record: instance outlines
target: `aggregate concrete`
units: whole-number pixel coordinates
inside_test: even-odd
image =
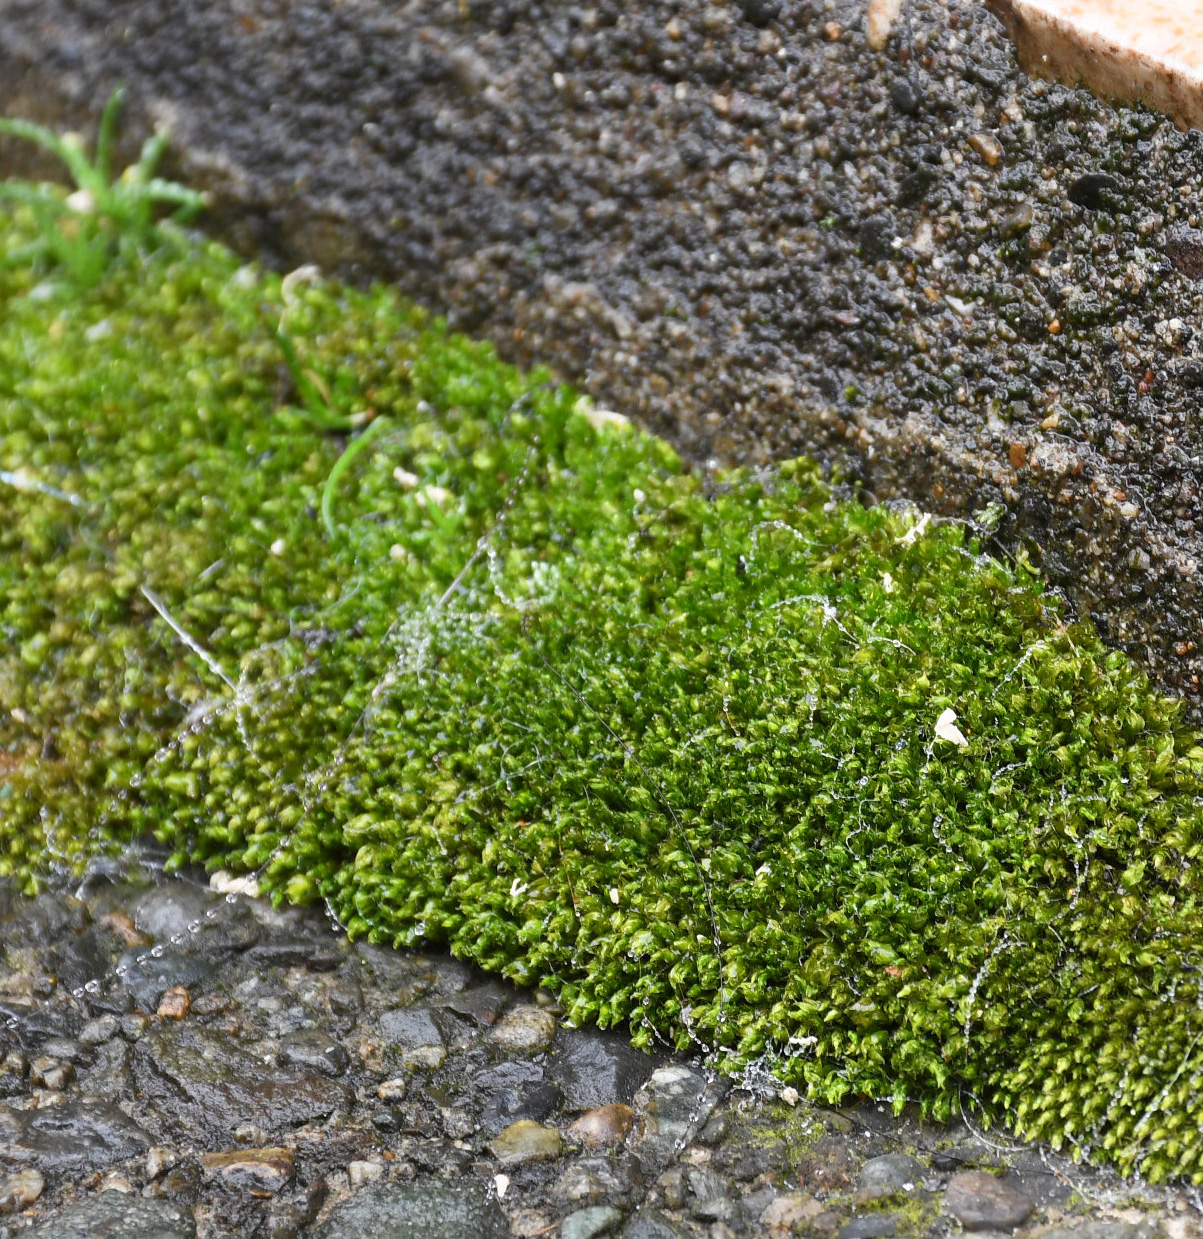
[[[835,1110],[810,1104],[758,1067],[729,1080],[695,1058],[636,1052],[610,1032],[569,1028],[550,994],[518,990],[438,953],[412,954],[350,942],[315,909],[280,911],[238,895],[229,903],[194,873],[147,885],[154,871],[130,861],[123,877],[55,885],[35,902],[10,900],[0,884],[0,1061],[11,1080],[0,1103],[0,1238],[97,1239],[532,1239],[946,1239],[968,1229],[1029,1239],[1201,1239],[1203,1224],[1197,1190],[1153,1189],[981,1127],[968,1097],[964,1119],[942,1126],[871,1101]],[[155,994],[123,972],[124,943],[138,932],[143,955],[170,944],[175,961]],[[84,948],[86,960],[67,982],[57,966]],[[497,1037],[498,1028],[538,1027],[538,1038]],[[136,928],[149,902],[156,910],[157,934]],[[30,938],[32,924],[54,926],[53,937]],[[415,1057],[414,1050],[434,1045],[441,1054]]]
[[[817,454],[865,498],[907,498],[954,520],[1001,504],[997,546],[1030,558],[1112,642],[1131,651],[1198,710],[1203,654],[1200,632],[1203,310],[1203,133],[1022,74],[1000,24],[975,0],[910,0],[871,48],[859,0],[746,0],[712,3],[527,0],[297,0],[125,0],[0,0],[0,109],[58,124],[90,121],[117,81],[129,88],[128,154],[153,122],[172,126],[176,174],[213,194],[207,225],[242,249],[284,266],[308,262],[357,279],[387,279],[520,363],[542,362],[670,438],[694,465]],[[30,168],[12,144],[0,148],[0,169]]]

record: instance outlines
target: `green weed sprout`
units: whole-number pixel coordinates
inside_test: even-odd
[[[104,277],[115,252],[127,246],[150,249],[163,237],[155,218],[162,207],[174,207],[173,219],[186,223],[205,205],[202,193],[153,175],[167,145],[167,134],[158,131],[144,142],[138,160],[114,179],[111,172],[114,132],[125,92],[119,86],[110,96],[100,120],[94,156],[89,160],[81,136],[71,133],[59,135],[44,126],[21,119],[0,117],[0,134],[32,142],[63,160],[77,188],[65,196],[57,186],[14,182],[0,183],[0,200],[23,205],[33,213],[39,235],[33,242],[6,257],[9,264],[47,259],[77,284],[88,288]]]
[[[316,266],[304,266],[284,277],[282,288],[284,306],[273,337],[292,379],[294,388],[303,405],[302,416],[312,427],[321,431],[354,435],[357,429],[363,432],[349,439],[347,447],[332,468],[323,487],[320,509],[324,525],[331,540],[337,536],[337,524],[334,518],[334,501],[339,481],[359,455],[392,424],[387,416],[378,415],[368,422],[363,415],[345,411],[347,401],[338,384],[302,362],[295,342],[287,327],[288,312],[295,302],[295,289],[298,284],[321,278]]]

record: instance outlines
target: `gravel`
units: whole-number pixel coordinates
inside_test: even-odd
[[[1151,1190],[963,1122],[940,1128],[872,1102],[836,1111],[811,1105],[756,1070],[735,1081],[718,1077],[700,1060],[634,1051],[614,1032],[567,1028],[550,994],[517,990],[440,954],[407,954],[349,941],[315,909],[279,911],[239,895],[229,902],[194,876],[149,884],[133,872],[19,901],[0,889],[0,1057],[11,1081],[0,1103],[0,1239],[29,1235],[158,1239],[399,1237],[725,1239],[744,1236],[868,1239],[1018,1229],[1023,1239],[1129,1239],[1191,1239],[1203,1232],[1191,1190]],[[189,1002],[165,1015],[160,995],[124,967],[131,929],[141,935],[139,953],[161,960],[151,924],[175,942],[171,982]],[[69,985],[58,968],[77,963]]]

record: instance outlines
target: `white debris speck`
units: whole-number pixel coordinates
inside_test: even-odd
[[[913,545],[925,532],[932,518],[932,514],[925,512],[918,521],[901,536],[895,542],[902,545]]]
[[[629,418],[613,410],[596,407],[588,397],[580,397],[573,410],[584,417],[596,429],[601,429],[606,426],[625,427],[629,425]]]
[[[957,725],[957,714],[952,708],[946,708],[939,716],[935,725],[935,736],[959,747],[968,747],[968,741]]]
[[[498,1174],[494,1176],[494,1184],[496,1191],[497,1199],[500,1200],[504,1198],[510,1184],[510,1180],[508,1176],[504,1174]]]
[[[791,1086],[786,1086],[779,1091],[778,1096],[780,1100],[791,1107],[796,1106],[800,1098],[797,1089]]]
[[[428,485],[414,495],[415,500],[420,507],[426,507],[430,501],[441,506],[454,498],[453,493],[446,488],[436,485]]]
[[[616,905],[620,903],[620,894],[617,888],[612,887],[609,891],[609,897],[611,902]]]
[[[647,497],[645,492],[641,488],[636,488],[633,493],[633,497],[636,503],[641,504],[645,502]]]
[[[71,210],[79,214],[89,214],[95,210],[95,200],[93,194],[88,189],[78,189],[69,195],[65,200],[65,205]]]
[[[285,275],[281,281],[280,292],[286,307],[295,304],[298,286],[309,283],[320,283],[322,278],[320,268],[313,264],[306,264]]]
[[[393,470],[393,476],[400,486],[406,490],[410,490],[417,486],[420,480],[418,475],[399,466]]]
[[[280,538],[274,541],[269,547],[271,554],[277,557],[283,555],[286,548],[286,543],[284,539]]]
[[[259,895],[259,886],[256,878],[252,875],[235,876],[223,869],[215,871],[210,877],[209,882],[210,889],[218,893],[229,895],[243,894],[253,898]]]
[[[896,583],[890,572],[887,571],[882,574],[882,586],[884,591],[888,594],[893,593],[896,587]]]

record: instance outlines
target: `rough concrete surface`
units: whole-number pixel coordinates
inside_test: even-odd
[[[57,123],[93,119],[116,81],[129,87],[131,145],[152,121],[172,125],[177,175],[214,193],[209,225],[241,248],[285,265],[307,260],[360,279],[387,278],[521,363],[540,360],[671,438],[690,459],[757,462],[816,452],[868,497],[909,497],[939,513],[968,519],[991,501],[1005,505],[1000,544],[1024,549],[1103,631],[1197,703],[1203,662],[1200,609],[1203,346],[1203,230],[1195,212],[1203,176],[1203,133],[1020,74],[1002,27],[978,2],[914,0],[869,48],[863,4],[834,0],[742,0],[738,3],[490,0],[304,1],[0,0],[0,110]],[[0,166],[18,167],[13,146],[0,147]]]

